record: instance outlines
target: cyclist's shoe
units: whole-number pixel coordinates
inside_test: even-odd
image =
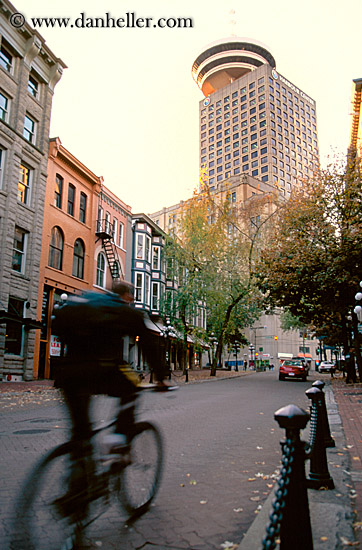
[[[157,382],[154,388],[154,391],[165,392],[171,391],[179,389],[179,386],[166,383],[167,382],[163,381],[161,382]]]

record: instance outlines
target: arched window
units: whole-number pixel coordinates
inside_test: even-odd
[[[72,272],[73,276],[83,279],[84,275],[84,264],[85,250],[83,241],[81,239],[77,239],[74,244],[73,261],[73,268]]]
[[[52,228],[51,235],[49,253],[49,258],[48,262],[49,266],[59,270],[63,269],[62,268],[63,251],[64,241],[63,233],[59,227],[56,226]]]
[[[105,258],[103,253],[99,253],[97,259],[97,267],[96,280],[96,284],[101,287],[105,287]]]

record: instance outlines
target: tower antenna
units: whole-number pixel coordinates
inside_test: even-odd
[[[230,36],[236,36],[235,29],[236,25],[235,14],[235,10],[233,9],[231,9],[229,13],[230,19],[229,18],[230,32]]]

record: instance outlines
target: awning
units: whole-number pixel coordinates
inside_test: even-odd
[[[293,356],[293,354],[289,353],[285,353],[281,352],[279,353],[278,354],[278,358],[283,359],[291,359]]]
[[[309,358],[312,359],[312,355],[309,353],[298,353],[297,357],[305,358]]]

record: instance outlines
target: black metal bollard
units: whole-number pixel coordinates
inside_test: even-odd
[[[289,405],[276,411],[274,417],[280,427],[286,429],[286,439],[281,442],[282,452],[282,467],[275,498],[273,502],[273,510],[270,516],[270,522],[266,529],[267,534],[263,540],[263,550],[273,550],[276,546],[276,538],[279,534],[280,542],[279,550],[313,550],[313,543],[310,519],[308,498],[304,464],[305,458],[305,444],[300,439],[300,430],[305,428],[309,419],[309,413],[294,405]]]
[[[311,423],[310,446],[310,450],[308,454],[310,458],[310,472],[307,478],[307,484],[308,488],[319,489],[323,487],[327,489],[334,489],[334,483],[329,473],[327,461],[326,446],[324,436],[324,429],[322,417],[323,413],[322,408],[322,400],[323,393],[318,387],[313,387],[305,392],[308,398],[312,400],[311,411]]]
[[[186,367],[185,376],[186,376],[185,381],[186,383],[189,382],[189,376],[188,378],[189,374],[188,371],[189,371],[188,367]]]
[[[323,424],[325,445],[329,448],[335,447],[335,442],[331,435],[326,405],[325,399],[325,395],[322,389],[325,387],[325,383],[320,380],[316,380],[312,385],[312,387],[316,387],[322,391],[321,416],[321,420]]]

